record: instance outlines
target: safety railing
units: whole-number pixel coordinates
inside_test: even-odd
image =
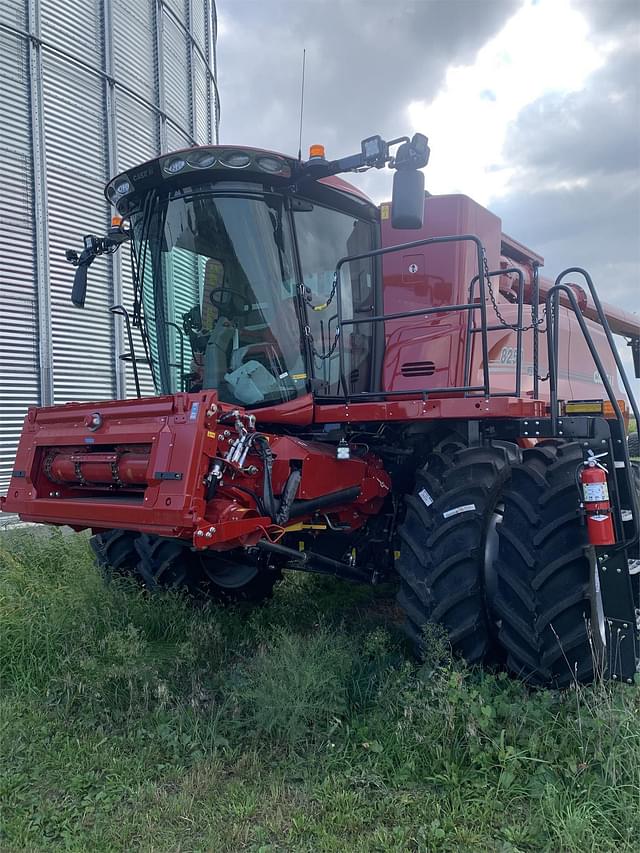
[[[577,273],[583,277],[587,285],[598,316],[598,322],[602,326],[636,421],[640,423],[638,406],[616,346],[611,329],[590,275],[587,271],[579,267],[570,267],[560,273],[546,296],[548,364],[549,368],[550,412],[552,434],[557,434],[560,415],[558,393],[559,316],[560,293],[565,295],[575,316],[611,405],[617,421],[620,435],[624,437],[625,429],[624,418],[610,380],[576,297],[572,287],[561,282],[567,275]],[[625,547],[638,543],[640,539],[640,524],[638,516],[640,509],[634,496],[634,486],[631,479],[631,463],[627,443],[623,441],[620,449],[631,497],[632,528],[633,532],[632,537],[623,543]]]
[[[521,331],[519,332],[516,359],[516,386],[514,391],[492,393],[490,381],[488,332],[506,328],[501,325],[489,325],[487,315],[486,288],[491,277],[511,273],[517,274],[519,281],[517,302],[518,308],[518,328],[522,327],[524,284],[522,272],[515,268],[490,272],[485,272],[485,251],[480,239],[474,235],[467,234],[427,238],[341,258],[337,263],[335,274],[338,284],[336,290],[337,326],[340,384],[345,400],[394,397],[418,394],[425,398],[431,395],[446,393],[460,393],[471,396],[520,396],[522,365]],[[346,373],[342,330],[347,327],[418,317],[428,318],[434,315],[466,311],[468,316],[463,373],[463,385],[397,390],[380,390],[353,393],[349,391]],[[464,303],[433,307],[376,315],[369,317],[344,319],[343,314],[340,279],[343,266],[348,263],[430,245],[465,242],[474,244],[478,272],[470,284],[468,301]],[[471,375],[473,348],[472,339],[475,334],[480,334],[482,357],[482,384],[471,384]],[[476,312],[480,313],[480,325],[475,324]],[[476,283],[478,287],[478,300],[475,299]]]
[[[500,331],[504,332],[505,328],[516,332],[516,348],[515,385],[513,390],[491,393],[491,397],[513,396],[517,397],[521,396],[522,376],[522,345],[523,323],[524,293],[524,275],[521,269],[510,267],[500,270],[485,272],[485,276],[489,283],[491,278],[514,273],[518,277],[517,311],[517,318],[515,326],[502,323],[497,323],[487,326],[484,330],[485,332]],[[483,328],[474,326],[475,315],[472,311],[468,315],[467,337],[465,347],[465,377],[471,368],[471,360],[473,348],[473,334],[483,333]],[[480,277],[475,276],[470,285],[470,302],[474,301],[475,286]],[[538,373],[538,366],[534,358],[534,374]]]

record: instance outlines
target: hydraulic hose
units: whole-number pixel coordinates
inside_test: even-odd
[[[276,523],[283,526],[285,525],[289,518],[291,513],[291,508],[298,490],[302,475],[300,469],[294,469],[291,472],[284,487],[281,497],[276,517]]]
[[[254,440],[254,444],[263,461],[264,476],[263,479],[263,502],[267,515],[275,522],[278,511],[274,496],[272,479],[273,455],[267,439],[261,435],[257,435]]]
[[[320,509],[352,503],[359,495],[361,491],[361,487],[357,485],[339,491],[320,496],[316,498],[308,500],[297,500],[292,503],[290,517],[293,518],[312,514]]]

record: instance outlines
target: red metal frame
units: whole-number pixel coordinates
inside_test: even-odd
[[[76,529],[107,529],[115,527],[190,540],[196,548],[226,549],[255,544],[261,537],[278,538],[286,532],[261,511],[253,495],[261,495],[265,463],[255,449],[249,451],[243,466],[224,461],[239,434],[235,423],[249,420],[243,411],[218,402],[215,391],[134,400],[80,403],[29,410],[18,449],[14,471],[6,498],[0,498],[2,510],[17,513],[25,521],[68,525]],[[303,502],[348,489],[355,490],[355,499],[327,506],[336,522],[357,530],[369,516],[378,512],[390,488],[390,480],[381,463],[371,454],[339,461],[329,445],[261,431],[268,441],[273,458],[272,483],[274,495],[281,495],[293,466],[303,472],[296,497]],[[223,462],[223,480],[209,499],[207,479],[215,460]],[[313,513],[299,513],[295,523],[305,522]]]

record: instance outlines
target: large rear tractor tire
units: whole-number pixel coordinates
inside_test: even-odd
[[[485,598],[485,586],[491,587],[492,538],[500,509],[501,491],[510,475],[512,464],[522,457],[516,444],[499,441],[476,447],[468,447],[458,439],[447,439],[436,446],[422,469],[417,472],[414,492],[405,499],[406,515],[399,529],[401,552],[396,567],[402,581],[397,599],[406,616],[406,631],[419,656],[424,653],[424,628],[429,623],[438,623],[445,631],[453,652],[473,665],[491,660],[494,646],[493,631]]]
[[[593,552],[580,516],[577,472],[584,458],[579,443],[544,442],[524,452],[522,463],[514,467],[510,484],[504,494],[504,515],[498,530],[497,591],[493,602],[499,627],[499,641],[506,653],[506,666],[515,675],[534,685],[563,688],[576,683],[589,683],[603,670],[607,640]]]

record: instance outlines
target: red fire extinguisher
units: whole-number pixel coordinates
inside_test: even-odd
[[[591,455],[580,472],[579,476],[586,518],[588,537],[590,544],[597,546],[611,545],[615,543],[615,536],[608,490],[606,469],[598,462],[595,456]]]

